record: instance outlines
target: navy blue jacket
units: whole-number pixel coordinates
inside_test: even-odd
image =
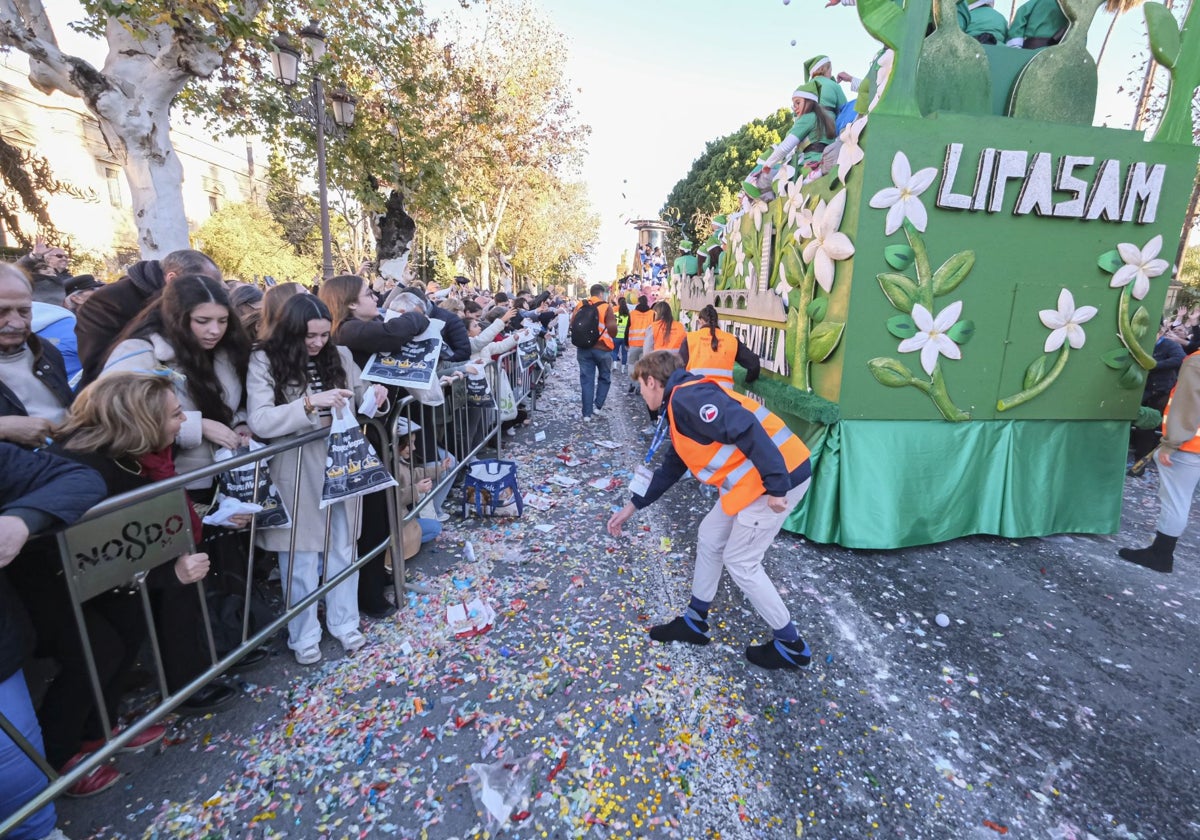
[[[758,419],[720,386],[711,382],[692,386],[676,391],[676,386],[702,378],[678,369],[667,379],[661,411],[665,414],[669,404],[672,409],[677,431],[701,445],[717,444],[733,444],[755,465],[768,495],[782,496],[811,477],[811,467],[808,458],[789,474],[784,458]],[[672,447],[664,456],[662,464],[656,469],[645,496],[632,496],[632,503],[640,510],[655,501],[687,472],[688,468]]]
[[[34,355],[33,372],[54,394],[64,407],[69,407],[74,399],[69,383],[64,360],[60,351],[49,342],[42,341],[35,335],[30,335],[27,342]],[[0,381],[0,416],[28,415],[25,407],[15,393]]]
[[[442,330],[443,346],[441,361],[446,362],[465,362],[471,358],[471,345],[468,331],[464,322],[458,315],[435,305],[431,305],[428,318],[442,321],[444,325]]]
[[[0,516],[19,516],[32,534],[53,527],[67,525],[79,519],[87,510],[106,496],[106,486],[100,475],[90,468],[46,453],[29,451],[12,444],[0,442],[0,474],[5,478],[0,484]],[[20,668],[29,639],[24,610],[11,589],[4,571],[0,569],[0,681],[7,679]]]
[[[429,326],[429,319],[417,312],[408,312],[386,321],[380,318],[370,321],[348,318],[339,325],[333,339],[335,343],[347,347],[351,352],[356,363],[361,369],[372,354],[379,353],[396,353]]]

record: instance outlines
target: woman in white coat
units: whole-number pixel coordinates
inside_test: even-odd
[[[332,320],[328,308],[316,296],[302,295],[288,300],[267,338],[251,356],[247,383],[249,426],[262,439],[279,438],[331,425],[333,412],[354,411],[367,387],[348,349],[330,343]],[[305,597],[319,585],[327,513],[330,521],[329,552],[323,559],[326,579],[340,574],[354,561],[361,516],[358,500],[334,503],[320,510],[328,443],[323,438],[276,456],[271,463],[271,475],[289,509],[294,499],[296,462],[303,462],[297,509],[291,510],[292,528],[263,530],[256,537],[261,548],[277,552],[285,590],[290,578],[291,604]],[[366,644],[359,627],[357,573],[326,594],[326,623],[331,633],[349,654]],[[311,665],[321,660],[321,631],[315,603],[289,623],[289,645],[300,664]],[[374,384],[380,414],[386,410],[386,389]],[[293,534],[295,538],[295,555],[289,554]]]

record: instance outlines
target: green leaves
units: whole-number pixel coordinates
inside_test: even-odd
[[[898,315],[889,318],[886,324],[888,332],[900,339],[906,339],[915,335],[917,331],[917,327],[910,315]]]
[[[967,276],[975,264],[975,255],[973,251],[963,251],[952,256],[935,271],[932,279],[933,295],[938,296],[945,295],[957,288]]]
[[[904,387],[914,382],[915,378],[911,371],[903,364],[896,359],[881,357],[867,361],[868,368],[873,377],[881,384],[887,387],[894,388]]]
[[[818,298],[810,302],[806,308],[806,312],[809,318],[817,323],[822,322],[826,316],[828,309],[829,298]]]
[[[1118,251],[1114,249],[1101,254],[1097,261],[1100,268],[1109,274],[1114,274],[1124,263]]]
[[[971,320],[963,320],[958,322],[949,329],[946,334],[950,339],[960,346],[968,343],[975,333],[975,323]]]
[[[913,263],[915,259],[915,253],[910,246],[903,244],[892,244],[884,248],[884,258],[888,265],[900,272],[906,271]]]
[[[1143,390],[1147,375],[1147,372],[1139,366],[1135,364],[1131,364],[1120,376],[1118,383],[1120,388],[1131,390]]]
[[[1149,333],[1151,322],[1149,313],[1144,306],[1139,306],[1131,318],[1131,326],[1137,340],[1140,341]]]
[[[892,273],[881,273],[876,276],[885,295],[894,308],[906,313],[911,313],[913,306],[917,301],[918,287],[916,282],[904,275]]]
[[[1133,361],[1127,349],[1123,347],[1119,347],[1106,353],[1101,357],[1104,364],[1111,369],[1116,370],[1123,370]]]
[[[1157,61],[1168,69],[1173,69],[1181,53],[1182,42],[1179,27],[1171,12],[1162,4],[1152,2],[1144,4],[1144,11],[1150,43],[1151,51]]]
[[[824,322],[815,326],[810,335],[808,343],[808,357],[810,361],[817,363],[822,362],[830,356],[836,348],[844,331],[845,324],[836,322]]]
[[[1028,390],[1033,388],[1044,380],[1050,368],[1050,362],[1051,356],[1044,354],[1037,357],[1033,363],[1028,367],[1024,376],[1022,390]]]

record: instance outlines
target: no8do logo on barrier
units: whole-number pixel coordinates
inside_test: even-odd
[[[80,601],[87,600],[107,590],[128,584],[138,572],[148,571],[193,549],[193,538],[190,515],[184,490],[177,490],[76,525],[60,534],[59,539],[65,570]]]

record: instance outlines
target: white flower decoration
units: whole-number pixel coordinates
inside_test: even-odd
[[[891,171],[894,186],[880,190],[869,201],[870,206],[877,209],[888,208],[884,235],[890,235],[899,229],[904,220],[908,219],[918,231],[925,231],[928,219],[926,211],[919,197],[932,184],[938,169],[931,167],[920,170],[914,174],[906,154],[902,151],[897,151],[893,160]]]
[[[1072,349],[1083,348],[1086,337],[1084,331],[1080,325],[1092,319],[1098,312],[1097,308],[1092,306],[1075,307],[1073,296],[1069,290],[1063,288],[1060,293],[1056,310],[1039,310],[1040,321],[1052,331],[1047,338],[1044,347],[1046,353],[1056,352],[1066,341]]]
[[[749,206],[746,211],[749,216],[753,219],[756,231],[761,231],[762,219],[768,210],[769,206],[766,202],[756,199],[751,199]]]
[[[859,144],[859,139],[867,123],[868,117],[862,116],[857,118],[843,129],[839,136],[841,143],[838,153],[836,165],[839,180],[844,182],[851,168],[861,162],[866,155]]]
[[[905,353],[920,350],[922,368],[931,376],[937,364],[939,354],[956,360],[961,358],[961,352],[956,343],[945,334],[955,326],[962,309],[962,301],[955,301],[947,306],[935,318],[922,304],[915,304],[911,313],[918,332],[913,336],[904,340],[899,344],[898,352]]]
[[[772,173],[771,182],[775,192],[778,194],[782,194],[796,173],[795,167],[788,163],[783,163]]]
[[[845,209],[847,194],[844,188],[837,193],[827,206],[823,200],[819,202],[814,214],[812,226],[813,237],[803,249],[803,258],[806,263],[814,265],[814,274],[818,284],[827,292],[831,291],[835,270],[835,261],[845,260],[854,254],[855,248],[848,236],[839,231]]]
[[[734,273],[736,277],[744,277],[746,266],[746,260],[740,237],[739,238],[733,249],[734,263]]]
[[[786,307],[787,299],[792,287],[786,278],[785,267],[781,261],[779,268],[779,280],[774,289],[775,294],[783,298]]]
[[[1150,290],[1150,279],[1161,275],[1170,268],[1168,261],[1157,258],[1163,243],[1162,235],[1155,235],[1142,250],[1130,243],[1118,243],[1118,251],[1125,264],[1115,272],[1110,284],[1112,288],[1122,287],[1133,281],[1132,296],[1138,300],[1143,299]]]
[[[868,111],[872,111],[877,104],[888,83],[892,69],[895,55],[893,50],[887,48],[878,61],[878,70],[876,76],[872,99],[868,107]]]

